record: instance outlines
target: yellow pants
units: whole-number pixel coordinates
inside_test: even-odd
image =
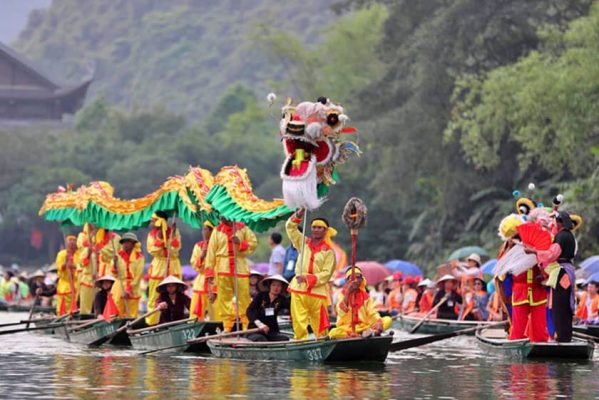
[[[153,310],[156,306],[156,302],[159,296],[159,294],[156,289],[158,285],[161,281],[157,279],[150,279],[148,286],[148,302],[147,307],[148,311]],[[158,312],[151,315],[145,319],[147,325],[154,325],[158,324],[160,316],[160,312]]]
[[[328,329],[323,330],[319,335],[321,319],[321,315],[328,313],[326,309],[327,302],[327,298],[320,298],[304,294],[300,294],[292,293],[291,298],[291,315],[294,333],[294,339],[299,340],[308,339],[309,335],[308,329],[308,325],[310,325],[315,336],[326,336]]]
[[[205,320],[207,314],[208,316],[208,320],[213,321],[214,319],[214,308],[212,304],[210,304],[207,293],[201,293],[194,291],[191,299],[190,312],[190,318],[197,318],[201,321]],[[198,307],[198,302],[201,298],[201,306],[198,314],[195,312]]]
[[[235,278],[228,276],[217,276],[217,297],[214,305],[214,315],[216,319],[222,321],[225,331],[231,331],[235,323],[236,317],[234,297]],[[248,320],[246,315],[246,311],[251,301],[249,290],[249,277],[238,277],[239,314],[240,320],[245,330],[248,324]]]
[[[57,294],[56,311],[56,316],[60,316],[71,313],[71,308],[72,296],[71,294],[65,295]]]
[[[89,314],[93,313],[93,305],[95,294],[95,289],[80,284],[79,291],[79,308],[81,314]]]
[[[343,326],[338,326],[331,330],[329,337],[336,339],[341,339],[349,337],[352,333],[352,329],[351,325],[341,325]],[[390,329],[393,321],[391,317],[387,316],[381,318],[383,325],[383,331]],[[362,324],[356,325],[356,333],[360,334],[364,331],[372,328],[372,326],[364,323],[360,323]]]
[[[124,297],[123,287],[119,281],[117,280],[113,285],[111,292],[119,313],[119,318],[137,318],[139,314],[139,304],[141,297],[139,296],[138,298],[125,301]],[[126,301],[127,306],[124,305]]]

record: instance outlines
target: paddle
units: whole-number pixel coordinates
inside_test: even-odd
[[[113,332],[100,338],[95,341],[87,345],[90,347],[96,347],[101,345],[112,339],[112,338],[125,331],[130,327],[140,322],[149,316],[150,316],[159,311],[161,311],[157,308],[146,313],[134,320],[130,322],[125,324]]]
[[[18,322],[9,323],[3,324],[0,325],[0,328],[2,328],[10,326],[14,326],[18,325],[27,324],[26,328],[28,328],[30,323],[32,322],[47,321],[51,321],[55,319],[56,318],[40,318],[38,319],[34,319],[22,320]]]
[[[64,327],[66,326],[65,322],[60,324],[49,324],[44,326],[16,329],[10,330],[0,331],[0,335],[10,334],[24,332],[39,330],[42,330],[54,328]]]
[[[35,307],[35,305],[40,296],[39,295],[36,291],[36,293],[30,310],[29,313],[28,321],[32,318]],[[26,328],[29,328],[30,323],[29,321],[26,324]]]
[[[578,338],[588,340],[597,343],[599,343],[599,338],[579,332],[573,332],[572,334],[573,336]]]
[[[416,332],[419,328],[436,310],[443,304],[448,300],[449,296],[447,293],[439,302],[439,303],[426,313],[422,319],[408,332],[412,334]]]
[[[255,328],[242,331],[237,331],[205,336],[193,339],[186,341],[186,343],[162,348],[145,351],[140,353],[142,355],[181,347],[202,343],[208,340],[215,339],[223,338],[245,334],[249,334],[256,333],[260,332],[260,328]]]
[[[474,332],[477,330],[482,328],[481,326],[477,326],[469,328],[452,332],[434,335],[429,335],[424,337],[413,339],[406,340],[390,344],[390,351],[398,351],[420,346],[458,336]],[[495,327],[504,325],[508,321],[504,321],[496,323],[483,326],[486,328]]]

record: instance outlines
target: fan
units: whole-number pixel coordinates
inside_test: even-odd
[[[532,247],[538,250],[547,250],[551,245],[553,241],[550,233],[537,224],[532,222],[528,222],[518,226],[516,228],[521,239],[523,243]]]
[[[524,248],[521,244],[516,244],[498,260],[493,270],[494,275],[503,275],[510,273],[514,275],[518,275],[526,271],[530,268],[537,264],[537,257],[533,254],[529,254],[525,253]]]

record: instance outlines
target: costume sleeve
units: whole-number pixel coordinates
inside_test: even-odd
[[[213,272],[216,266],[216,254],[218,250],[218,238],[220,233],[218,231],[214,231],[210,237],[207,248],[207,253],[204,264],[206,272],[206,274]]]
[[[179,229],[175,229],[175,234],[171,241],[170,246],[170,250],[172,258],[173,257],[178,257],[180,249],[181,249],[182,245],[180,230]]]
[[[154,235],[155,231],[153,230],[148,233],[147,239],[146,246],[148,253],[154,257],[164,257],[164,245],[161,239]]]
[[[372,298],[368,298],[364,307],[366,307],[367,321],[368,325],[372,327],[375,324],[381,319],[381,317],[376,308],[375,303]]]
[[[293,216],[287,220],[286,225],[286,229],[287,235],[293,246],[300,252],[302,245],[302,235],[298,228],[300,221],[296,219]]]
[[[143,273],[145,263],[145,259],[143,255],[140,251],[139,256],[139,257],[135,262],[133,266],[131,266],[131,272],[133,276],[132,282],[131,283],[133,287],[138,287],[140,283]]]
[[[554,243],[546,250],[538,250],[536,256],[537,254],[537,259],[539,263],[545,266],[550,264],[558,259],[561,253],[561,247],[558,243]]]
[[[324,263],[323,267],[320,271],[315,274],[306,274],[307,283],[309,288],[312,288],[316,286],[321,286],[327,284],[335,269],[336,261],[335,254],[333,250],[329,250],[324,253]]]
[[[256,236],[253,231],[252,231],[247,227],[243,227],[240,237],[239,254],[244,257],[251,255],[255,250],[257,246],[257,240]]]
[[[337,314],[338,318],[338,321],[349,312],[349,307],[346,307],[344,300],[345,300],[345,296],[341,291],[338,295],[338,297],[336,307]]]
[[[196,243],[193,248],[191,257],[190,262],[190,264],[194,270],[201,273],[203,268],[199,266],[200,258],[202,251],[202,247],[200,243]]]
[[[66,270],[66,251],[59,251],[56,258],[55,262],[55,266],[56,266],[58,272],[61,272]]]
[[[253,300],[251,302],[246,311],[247,317],[250,323],[252,323],[260,318],[260,313],[261,309],[262,295],[260,294],[256,296],[255,296]]]

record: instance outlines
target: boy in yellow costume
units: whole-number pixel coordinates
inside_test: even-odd
[[[377,336],[392,326],[392,320],[389,316],[381,317],[376,308],[374,301],[366,290],[366,281],[363,277],[362,272],[359,267],[355,267],[354,276],[352,280],[352,270],[350,266],[345,273],[346,283],[344,288],[339,296],[336,308],[338,315],[336,327],[332,329],[329,336],[334,339],[339,339],[348,337],[361,335],[366,336],[373,334]],[[355,335],[352,325],[355,324]]]
[[[308,324],[316,336],[325,336],[329,325],[327,308],[328,300],[328,282],[335,269],[336,263],[335,253],[330,245],[331,237],[337,233],[324,218],[313,218],[311,225],[311,237],[305,239],[305,245],[302,253],[302,235],[297,226],[302,220],[305,211],[301,208],[286,223],[287,234],[292,244],[300,253],[296,262],[295,275],[291,282],[288,290],[291,294],[291,314],[295,340],[308,339]]]
[[[221,223],[214,229],[209,240],[205,262],[205,269],[207,276],[212,275],[216,278],[217,293],[214,310],[216,320],[222,320],[225,332],[231,331],[235,323],[236,315],[233,301],[235,288],[235,275],[237,275],[239,312],[240,320],[245,328],[248,324],[246,310],[250,303],[249,282],[250,269],[246,258],[253,253],[257,245],[257,240],[255,234],[243,224],[229,221],[221,217]]]
[[[198,276],[195,278],[193,286],[193,293],[191,301],[190,318],[196,317],[200,320],[204,320],[207,313],[210,320],[214,320],[213,310],[209,303],[209,278],[213,278],[213,275],[206,277],[205,262],[208,245],[214,226],[210,221],[204,222],[202,232],[203,236],[203,240],[196,243],[193,249],[190,262],[191,266],[198,272]]]
[[[149,307],[153,307],[159,295],[156,289],[162,280],[168,276],[173,275],[181,280],[181,264],[179,258],[179,252],[181,248],[181,241],[180,234],[175,225],[172,228],[168,226],[167,215],[164,211],[158,211],[152,216],[150,224],[152,228],[147,237],[147,250],[153,258],[148,272],[149,276],[149,280],[148,291],[149,295],[148,302]],[[160,314],[156,313],[146,318],[147,325],[154,325],[158,323]]]
[[[76,302],[77,290],[76,285],[77,281],[76,266],[78,262],[77,239],[73,234],[66,237],[66,249],[60,250],[57,255],[55,262],[58,278],[56,312],[57,316],[61,316],[70,313],[74,313],[77,309]]]
[[[78,282],[80,311],[83,315],[92,312],[95,293],[95,282],[98,277],[102,277],[108,275],[114,276],[114,264],[115,248],[117,252],[120,248],[119,240],[120,236],[113,232],[108,231],[103,228],[96,228],[92,224],[86,223],[82,232],[78,235],[77,242],[77,246],[80,254],[78,268]]]
[[[118,251],[117,258],[117,263],[118,269],[115,274],[117,280],[113,285],[111,291],[112,295],[121,318],[137,318],[139,314],[139,303],[141,298],[140,283],[143,273],[145,262],[144,256],[141,250],[141,244],[134,233],[128,232],[122,236],[120,243],[122,249]]]

